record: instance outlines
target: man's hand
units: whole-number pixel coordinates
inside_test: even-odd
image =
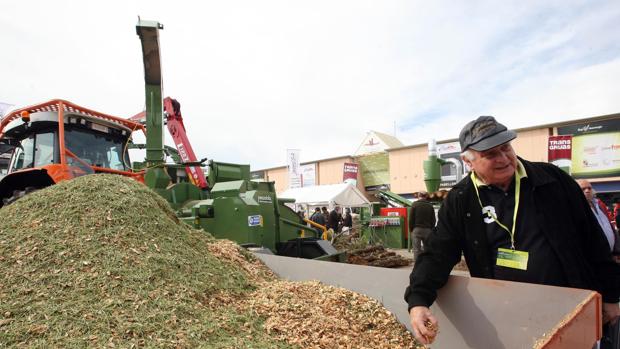
[[[420,343],[425,344],[431,344],[437,334],[438,325],[438,321],[431,312],[429,308],[422,306],[417,306],[410,309],[410,320],[413,331],[414,336]],[[427,323],[430,323],[430,326],[427,326]]]
[[[602,309],[603,311],[603,323],[608,323],[608,322],[613,325],[618,319],[620,315],[620,307],[618,303],[603,303]]]

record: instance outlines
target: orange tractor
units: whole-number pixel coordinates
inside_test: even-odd
[[[85,108],[63,100],[53,100],[43,103],[16,110],[6,115],[0,122],[0,153],[14,151],[8,166],[8,174],[0,180],[0,207],[17,199],[29,192],[78,176],[95,173],[112,173],[132,177],[144,183],[144,171],[133,172],[129,161],[128,150],[132,132],[140,130],[145,131],[144,125],[136,122],[108,115]]]

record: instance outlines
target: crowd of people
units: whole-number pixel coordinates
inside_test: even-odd
[[[345,208],[345,213],[342,215],[340,206],[335,206],[332,212],[328,211],[327,207],[323,206],[324,207],[316,207],[309,219],[313,222],[325,227],[327,230],[331,229],[335,233],[340,233],[346,226],[349,230],[352,229],[353,223],[352,216],[350,208]],[[319,235],[322,234],[322,229],[317,227],[316,230]]]

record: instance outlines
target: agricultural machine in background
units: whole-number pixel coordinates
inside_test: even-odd
[[[145,79],[146,110],[130,119],[125,119],[94,111],[63,100],[56,100],[16,110],[5,116],[0,123],[0,153],[12,152],[7,174],[0,181],[0,206],[9,204],[32,191],[83,175],[99,173],[109,173],[131,177],[145,184],[167,200],[181,220],[197,228],[202,228],[218,238],[226,238],[248,247],[262,247],[281,255],[307,258],[342,259],[329,242],[317,238],[315,230],[306,226],[304,221],[285,204],[288,200],[277,199],[273,182],[260,182],[250,181],[250,166],[202,160],[197,160],[186,134],[179,103],[171,98],[162,99],[158,30],[164,27],[157,22],[140,21],[136,28],[142,44]],[[143,162],[131,162],[129,156],[130,148],[145,149],[146,156]],[[175,143],[175,148],[164,146],[164,129],[166,125]],[[133,132],[143,132],[146,137],[146,144],[133,144]],[[167,153],[174,162],[166,162]],[[207,168],[206,177],[202,166]]]
[[[362,224],[362,236],[371,243],[379,243],[387,247],[392,248],[402,249],[411,247],[411,241],[408,226],[408,221],[410,213],[411,202],[407,199],[393,192],[383,190],[376,193],[375,195],[381,202],[374,204],[372,209],[373,215],[367,215],[368,217]]]
[[[411,238],[408,223],[411,207],[411,201],[395,193],[388,191],[379,191],[375,196],[379,199],[380,203],[374,204],[372,212],[378,212],[378,215],[364,214],[362,220],[363,234],[369,242],[381,242],[383,245],[394,248],[404,248],[411,249]],[[442,179],[441,174],[442,166],[453,166],[455,175],[454,177],[457,183],[462,179],[462,166],[459,160],[451,158],[443,159],[438,156],[437,147],[435,140],[431,140],[428,145],[429,153],[428,159],[424,161],[423,166],[425,183],[427,190],[431,195],[431,202],[435,208],[435,212],[437,213],[441,204],[442,196],[436,196]]]
[[[13,152],[8,165],[7,175],[0,180],[0,206],[8,204],[32,191],[86,174],[103,173],[112,173],[132,177],[143,182],[143,174],[131,171],[127,148],[132,131],[144,131],[144,127],[138,123],[94,111],[63,100],[53,100],[48,102],[13,111],[5,116],[0,122],[0,153]]]

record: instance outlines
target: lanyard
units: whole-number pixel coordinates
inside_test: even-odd
[[[498,220],[495,214],[488,210],[486,212],[489,218],[496,222],[498,225],[509,233],[511,241],[511,249],[515,251],[515,238],[514,240],[515,233],[516,221],[518,210],[519,205],[520,189],[521,176],[517,170],[515,173],[515,205],[514,209],[512,229],[509,229],[503,224]],[[472,171],[470,176],[473,182],[476,194],[481,208],[484,210],[480,197],[478,189],[478,181],[473,171]]]

